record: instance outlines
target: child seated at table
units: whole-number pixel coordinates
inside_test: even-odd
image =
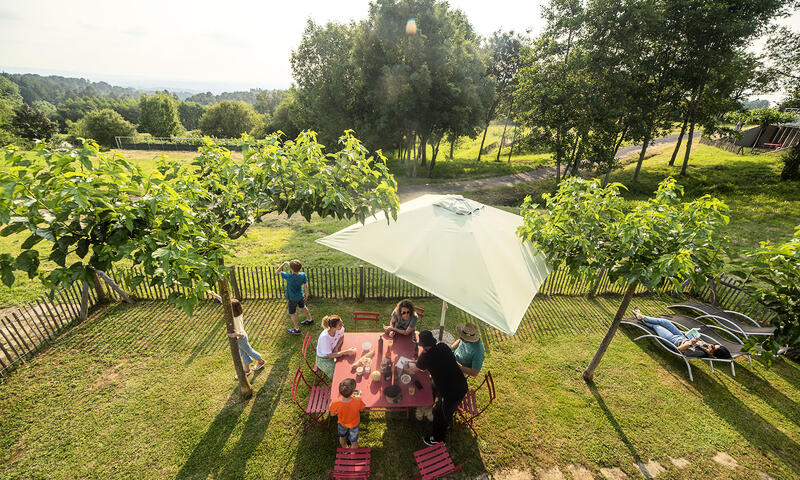
[[[364,409],[365,405],[363,401],[358,397],[352,397],[356,384],[355,379],[348,378],[339,383],[339,392],[341,397],[333,401],[330,406],[329,411],[332,416],[338,416],[337,429],[340,446],[343,448],[358,448],[358,437],[360,422],[360,411]]]

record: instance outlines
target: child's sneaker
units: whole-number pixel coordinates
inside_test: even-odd
[[[423,438],[423,442],[428,446],[433,446],[439,443],[440,442],[435,441],[432,435],[430,436],[424,436]]]
[[[307,319],[300,322],[300,325],[306,326],[308,325],[312,325],[314,322],[314,320],[312,319]]]
[[[289,334],[296,335],[300,335],[301,333],[302,332],[298,329],[294,328],[290,328],[286,330]]]

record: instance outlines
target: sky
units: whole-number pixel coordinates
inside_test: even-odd
[[[291,51],[298,46],[308,18],[318,23],[357,21],[366,18],[369,0],[295,0],[286,2],[230,0],[226,2],[199,0],[139,0],[135,2],[84,0],[3,0],[0,4],[0,70],[15,73],[33,73],[83,77],[94,81],[103,80],[116,85],[144,88],[221,92],[234,90],[288,88],[292,82],[290,63]],[[539,13],[546,0],[450,0],[451,6],[463,10],[479,35],[487,36],[499,29],[538,33],[545,27]],[[784,23],[800,31],[800,11]]]

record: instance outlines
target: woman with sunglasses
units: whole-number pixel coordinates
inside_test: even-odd
[[[404,299],[399,302],[392,313],[390,325],[383,327],[385,331],[391,334],[395,333],[403,335],[409,335],[414,332],[418,319],[413,303],[409,299]]]

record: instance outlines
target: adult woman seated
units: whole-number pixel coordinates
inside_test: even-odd
[[[649,317],[642,315],[638,307],[635,307],[633,311],[637,319],[652,329],[659,337],[663,338],[673,344],[684,356],[691,357],[708,357],[720,359],[732,359],[731,354],[727,348],[718,344],[711,344],[701,341],[697,338],[689,339],[669,320],[661,318]]]
[[[459,324],[456,329],[459,337],[450,346],[461,369],[464,375],[477,376],[481,370],[485,355],[484,347],[481,341],[479,332],[476,326],[472,324]]]
[[[413,303],[409,299],[404,299],[399,302],[392,313],[390,325],[383,326],[384,331],[393,334],[409,335],[414,332],[418,319]]]

